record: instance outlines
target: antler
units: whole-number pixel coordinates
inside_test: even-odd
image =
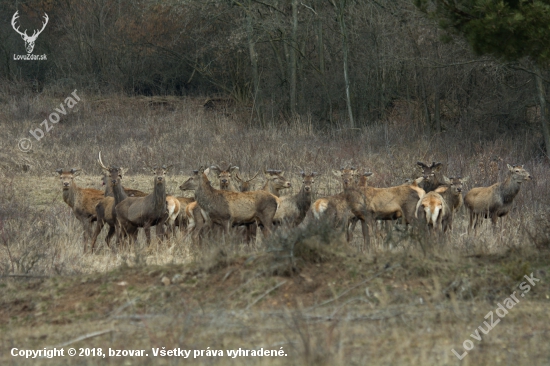
[[[22,36],[29,38],[28,37],[28,35],[26,34],[26,30],[25,28],[25,32],[23,32],[19,31],[19,27],[16,28],[16,24],[15,24],[17,19],[19,18],[18,11],[16,11],[12,18],[11,24],[14,30]]]
[[[99,150],[98,158],[98,162],[100,165],[104,170],[109,171],[109,168],[106,167],[102,161],[101,157],[101,153]]]

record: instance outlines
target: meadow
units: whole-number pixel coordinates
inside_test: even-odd
[[[106,361],[90,357],[27,360],[9,355],[9,349],[40,349],[51,346],[148,350],[149,357],[105,357],[110,364],[183,364],[363,365],[412,364],[432,365],[549,364],[550,356],[548,344],[550,288],[549,160],[540,147],[542,137],[531,129],[509,134],[449,124],[443,133],[429,133],[410,110],[396,110],[384,121],[368,123],[362,128],[348,129],[344,123],[326,127],[307,115],[290,119],[279,116],[254,126],[250,107],[236,104],[205,106],[205,99],[168,97],[128,97],[120,95],[91,95],[79,90],[80,101],[38,142],[28,134],[72,92],[34,94],[6,85],[0,93],[0,248],[0,362],[5,365],[102,364]],[[113,251],[104,245],[105,228],[95,254],[83,254],[83,228],[63,201],[57,168],[82,168],[78,186],[101,189],[101,170],[96,160],[100,150],[105,162],[126,168],[124,186],[151,192],[154,178],[145,170],[147,165],[174,165],[166,180],[168,194],[192,196],[192,192],[180,192],[178,186],[200,166],[235,164],[246,178],[264,169],[281,169],[293,184],[287,193],[297,192],[301,184],[300,171],[317,171],[314,198],[338,193],[342,187],[331,171],[346,165],[374,173],[367,183],[375,187],[391,187],[420,176],[416,161],[441,162],[446,175],[468,177],[465,189],[493,184],[506,178],[508,164],[523,164],[534,179],[523,184],[509,215],[500,221],[495,233],[487,220],[476,237],[467,233],[467,214],[464,208],[455,220],[453,231],[443,236],[430,235],[421,224],[407,230],[397,224],[373,238],[371,247],[363,252],[358,228],[350,245],[338,234],[322,226],[277,232],[259,244],[245,244],[238,235],[208,238],[200,246],[180,234],[148,250],[142,234],[133,249]],[[173,357],[153,357],[151,348],[198,350],[284,349],[286,357],[199,357],[189,360]],[[470,336],[503,301],[531,274],[540,280],[489,333],[476,340]],[[460,361],[451,351],[464,352],[463,341],[472,340],[474,348]],[[17,146],[22,137],[30,138],[33,148],[24,154]]]

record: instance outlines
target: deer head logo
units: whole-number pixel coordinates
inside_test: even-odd
[[[32,36],[28,36],[25,29],[24,33],[19,30],[19,26],[16,27],[16,20],[19,18],[18,11],[16,11],[12,18],[11,24],[13,28],[16,32],[20,34],[25,43],[25,47],[28,54],[32,53],[35,45],[35,42],[38,36],[43,31],[47,24],[49,19],[47,14],[45,13],[44,17],[45,21],[43,24],[42,29],[38,30],[34,30]]]

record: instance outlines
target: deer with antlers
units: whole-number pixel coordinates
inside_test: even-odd
[[[227,235],[231,226],[251,223],[255,221],[263,225],[264,235],[266,235],[271,231],[273,223],[273,218],[278,206],[277,197],[265,191],[237,192],[218,190],[211,186],[206,174],[210,171],[202,166],[199,170],[195,170],[192,176],[181,185],[180,189],[185,190],[195,190],[195,198],[207,220],[222,226]]]
[[[95,208],[99,201],[104,198],[104,192],[96,189],[78,187],[74,181],[74,179],[81,170],[72,168],[71,170],[59,169],[55,170],[59,175],[63,190],[63,199],[72,210],[77,219],[82,223],[85,232],[84,237],[84,243],[83,252],[86,253],[87,241],[92,235],[92,223],[97,220],[97,214]]]
[[[137,238],[137,231],[139,227],[143,227],[145,231],[148,245],[151,245],[150,227],[157,225],[157,234],[163,236],[164,232],[163,225],[167,215],[166,190],[166,182],[165,177],[167,172],[170,167],[163,166],[160,168],[156,167],[152,168],[154,175],[154,189],[152,193],[144,197],[128,197],[115,206],[116,216],[119,223],[117,235],[118,241],[122,241],[122,236],[125,232],[130,238],[130,243],[134,242]]]
[[[48,23],[49,19],[48,15],[45,12],[44,18],[45,20],[41,29],[39,30],[34,30],[33,34],[30,36],[27,35],[27,29],[23,32],[19,31],[19,26],[16,26],[16,22],[19,17],[18,11],[16,11],[11,20],[11,24],[14,30],[21,36],[25,43],[25,48],[28,54],[33,52],[35,46],[35,42],[37,38],[42,32],[45,28]]]
[[[443,184],[442,176],[440,171],[442,167],[442,163],[438,162],[432,162],[431,166],[421,162],[417,162],[417,166],[418,165],[422,171],[422,177],[424,178],[420,186],[426,193],[433,191],[441,185]]]

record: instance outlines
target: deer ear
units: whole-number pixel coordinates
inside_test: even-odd
[[[443,175],[443,182],[446,184],[452,184],[452,183],[451,179],[453,178],[449,178]]]
[[[63,169],[57,169],[54,171],[60,175],[63,173]]]
[[[417,166],[418,165],[422,168],[426,167],[425,166],[425,164],[421,162],[417,162]]]
[[[313,172],[312,171],[311,176],[317,176],[320,174],[317,172]]]
[[[306,175],[304,171],[300,171],[302,172],[300,173],[302,177],[306,177],[304,176]]]
[[[513,171],[514,168],[512,168],[514,167],[509,164],[507,164],[508,169],[511,171]]]
[[[465,178],[461,178],[460,181],[463,183],[467,182],[469,179],[469,177],[463,177]]]
[[[207,175],[210,173],[210,168],[205,169],[203,172],[206,176]]]
[[[220,174],[222,170],[221,169],[220,167],[216,165],[212,165],[211,167],[210,165],[210,170],[217,174]]]
[[[370,176],[374,173],[370,172],[365,172],[363,175],[366,177]]]
[[[235,173],[239,172],[239,167],[237,166],[233,166],[229,168],[229,171],[230,173],[237,172]]]
[[[332,172],[336,177],[340,178],[342,174],[342,172],[337,170],[332,170]]]
[[[439,171],[442,167],[442,163],[435,163],[434,161],[433,167],[435,171]]]

